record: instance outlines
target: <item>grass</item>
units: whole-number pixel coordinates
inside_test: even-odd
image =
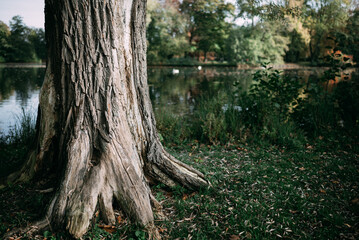
[[[34,118],[31,113],[27,112],[23,108],[22,114],[17,117],[17,121],[16,125],[12,127],[6,135],[1,133],[0,134],[0,178],[4,177],[14,171],[19,169],[19,168],[26,158],[34,141],[35,137],[35,122]]]
[[[331,152],[316,150],[314,146],[308,146],[304,151],[288,152],[272,147],[265,149],[236,146],[228,148],[194,148],[192,152],[175,150],[172,154],[206,173],[214,187],[194,193],[187,192],[183,189],[178,190],[162,201],[165,209],[173,209],[168,214],[170,219],[162,223],[167,232],[168,239],[182,238],[189,239],[269,239],[285,238],[290,239],[356,239],[359,235],[359,216],[358,181],[359,177],[358,168],[358,155],[342,152],[335,153]],[[169,196],[165,191],[162,196]]]
[[[153,186],[154,195],[163,206],[164,219],[160,214],[156,214],[156,225],[164,239],[276,239],[280,238],[293,239],[357,239],[359,235],[359,193],[358,189],[359,169],[359,154],[339,150],[331,151],[329,147],[307,145],[305,149],[293,152],[281,148],[270,146],[263,148],[243,145],[221,146],[205,146],[194,142],[188,145],[181,145],[168,150],[176,157],[205,173],[213,187],[195,192],[190,192],[181,187],[167,189],[160,185]],[[24,186],[20,185],[1,190],[0,195],[1,206],[8,206],[0,212],[0,235],[9,229],[25,225],[42,215],[35,209],[43,209],[44,200],[49,198],[47,194],[39,194],[35,187]],[[132,223],[118,211],[119,223],[115,229],[106,228],[100,220],[94,221],[90,230],[87,234],[87,239],[146,239],[146,233]],[[46,231],[45,236],[50,236],[54,239],[66,239],[64,234],[53,235]]]

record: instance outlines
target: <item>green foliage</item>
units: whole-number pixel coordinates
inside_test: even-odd
[[[11,35],[9,37],[9,42],[11,43],[11,47],[8,56],[10,62],[28,62],[35,61],[36,56],[35,51],[31,43],[29,38],[31,30],[24,24],[22,18],[19,16],[14,16],[10,22]]]
[[[31,148],[34,141],[35,135],[35,122],[33,116],[23,110],[22,115],[18,117],[18,123],[11,129],[7,135],[1,133],[0,138],[0,177],[3,177],[18,169],[25,160]]]
[[[30,35],[29,36],[29,40],[33,46],[34,50],[35,50],[36,56],[39,60],[45,60],[47,56],[46,47],[45,33],[43,29],[39,28],[40,29],[31,29]]]
[[[345,72],[346,68],[352,66],[350,59],[345,57],[339,50],[337,50],[327,57],[327,62],[331,67],[325,71],[323,76],[319,78],[310,77],[304,91],[305,98],[301,99],[294,111],[293,116],[298,125],[302,127],[310,135],[315,136],[333,134],[338,131],[337,135],[343,133],[344,127],[354,136],[358,133],[359,107],[359,77],[353,73],[352,79],[349,79],[349,74]],[[332,90],[328,88],[329,84],[333,84],[339,81],[336,87]]]
[[[168,4],[162,4],[157,1],[153,0],[148,2],[148,6],[147,10],[149,17],[148,16],[147,37],[148,45],[147,58],[149,64],[154,64],[165,63],[174,56],[183,58],[184,52],[189,51],[189,45],[186,36],[185,21],[184,17],[175,6]]]
[[[259,0],[237,0],[237,5],[239,10],[238,15],[238,17],[242,17],[251,19],[251,24],[253,28],[254,25],[255,17],[257,17],[261,15],[261,11],[263,10],[263,6],[261,1]]]
[[[244,26],[233,29],[226,43],[226,58],[231,62],[249,64],[259,64],[264,61],[269,61],[273,63],[283,63],[283,58],[288,47],[289,39],[283,35],[281,23],[261,23],[251,27]]]
[[[188,24],[187,28],[190,34],[189,39],[191,46],[195,46],[197,50],[205,53],[212,51],[219,53],[223,50],[224,42],[228,36],[231,25],[225,21],[226,17],[232,14],[234,7],[232,4],[226,3],[222,0],[212,0],[208,1],[200,0],[192,1],[194,0],[186,0],[181,2],[181,12],[185,14]]]
[[[262,144],[267,143],[294,149],[299,149],[303,147],[309,142],[323,137],[327,139],[347,138],[346,144],[352,145],[358,132],[359,106],[359,91],[358,76],[354,73],[351,80],[344,78],[349,78],[343,70],[348,64],[349,59],[341,55],[342,60],[338,60],[339,53],[332,55],[333,66],[323,73],[321,77],[310,77],[306,83],[296,75],[285,75],[281,72],[264,65],[264,69],[253,74],[253,83],[249,91],[243,91],[240,86],[241,80],[233,86],[228,86],[219,91],[209,92],[196,102],[192,115],[170,115],[156,112],[157,125],[164,139],[164,143],[168,145],[175,144],[175,145],[196,140],[202,143],[215,145],[240,142],[245,143],[256,142]],[[345,77],[333,88],[328,86],[333,83],[333,79],[337,79],[338,74]]]
[[[7,54],[9,50],[10,46],[9,40],[10,32],[9,28],[4,22],[0,21],[0,62],[5,62],[8,57]]]
[[[288,62],[292,63],[302,61],[306,59],[306,55],[307,47],[303,38],[302,34],[299,33],[297,29],[295,29],[287,34],[290,39],[290,42],[288,46],[288,50],[286,52],[285,57],[285,61]]]
[[[273,70],[265,65],[262,66],[266,69],[258,71],[253,75],[254,83],[249,91],[242,94],[236,99],[237,104],[246,110],[241,112],[241,118],[245,128],[249,129],[256,138],[267,140],[274,144],[291,147],[298,147],[305,142],[304,133],[290,120],[290,114],[293,108],[297,103],[302,85],[297,77],[288,77],[281,75],[281,72],[277,70]]]
[[[221,142],[226,142],[228,139],[228,127],[225,118],[226,113],[225,112],[226,109],[222,109],[226,101],[223,97],[222,99],[220,93],[216,96],[211,98],[205,98],[200,101],[196,112],[194,118],[198,120],[195,123],[196,127],[192,130],[196,132],[197,138],[203,141],[207,142],[207,141],[213,144],[218,144]]]
[[[332,35],[332,33],[340,31],[345,28],[349,15],[350,1],[336,0],[321,0],[319,1],[310,1],[303,8],[302,20],[304,25],[308,30],[310,34],[310,44],[309,42],[310,58],[313,64],[315,62],[320,62],[321,58],[326,55],[326,48],[325,50],[327,36]]]
[[[165,144],[170,143],[179,144],[186,140],[187,137],[191,135],[191,130],[189,126],[188,125],[188,121],[184,121],[176,116],[172,114],[165,111],[156,111],[155,114],[156,114],[157,128],[161,134],[160,137],[161,139]]]
[[[0,21],[0,62],[36,62],[43,59],[46,59],[46,54],[45,37],[44,30],[42,29],[29,28],[24,24],[21,16],[14,16],[10,22],[10,28],[4,23]]]

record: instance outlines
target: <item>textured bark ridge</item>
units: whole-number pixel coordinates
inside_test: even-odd
[[[64,227],[75,237],[79,239],[86,231],[98,205],[103,219],[109,223],[115,223],[113,201],[117,201],[129,217],[145,226],[153,224],[153,215],[151,205],[152,196],[148,183],[148,178],[159,181],[169,186],[180,184],[193,189],[209,184],[201,173],[175,159],[164,150],[157,136],[154,117],[148,92],[146,58],[145,15],[146,1],[136,0],[75,0],[45,0],[46,30],[49,55],[45,80],[40,95],[40,106],[38,124],[38,146],[36,152],[26,165],[29,171],[23,171],[22,178],[26,178],[40,170],[55,169],[61,177],[61,184],[49,207],[46,221],[53,228]]]

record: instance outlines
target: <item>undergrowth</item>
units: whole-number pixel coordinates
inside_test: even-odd
[[[1,178],[18,169],[25,160],[28,153],[34,142],[35,134],[35,121],[33,116],[28,112],[23,109],[21,115],[17,116],[17,123],[11,128],[7,134],[0,133],[0,178]]]

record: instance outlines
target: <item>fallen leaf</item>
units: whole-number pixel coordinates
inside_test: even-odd
[[[121,224],[122,220],[121,216],[118,216],[117,219],[118,224]]]
[[[236,235],[230,235],[230,238],[228,239],[233,240],[240,240],[240,236]]]
[[[356,198],[351,201],[353,204],[358,204],[359,202],[359,198]]]
[[[304,171],[305,169],[306,168],[303,167],[299,168],[299,170]]]
[[[348,227],[348,228],[352,228],[350,227],[352,226],[346,223],[344,225]]]
[[[320,189],[320,192],[324,194],[326,193],[326,191],[322,189]]]
[[[98,227],[103,229],[104,230],[109,233],[114,233],[116,231],[116,227],[109,225],[98,225]]]
[[[298,212],[299,211],[293,210],[289,210],[290,213],[294,214]]]

